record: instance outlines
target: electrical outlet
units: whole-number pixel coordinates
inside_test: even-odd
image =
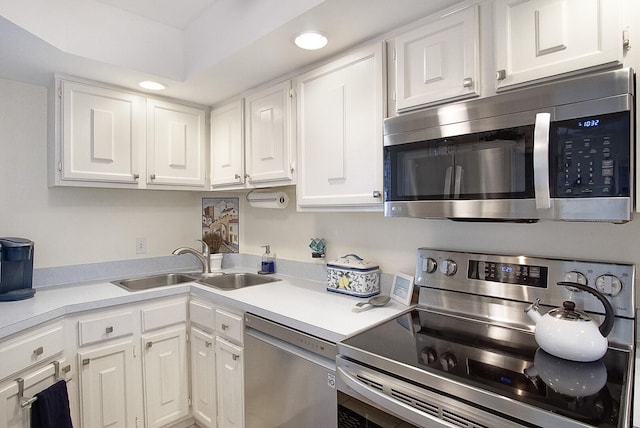
[[[146,238],[136,238],[136,254],[146,254],[147,246],[146,242]]]

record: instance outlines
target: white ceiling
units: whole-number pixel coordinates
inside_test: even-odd
[[[42,85],[50,84],[54,72],[78,76],[138,90],[137,83],[142,80],[158,80],[168,87],[161,95],[207,105],[213,105],[249,89],[298,69],[326,59],[354,45],[388,32],[400,26],[456,4],[460,0],[20,0],[0,0],[0,77]],[[318,29],[329,36],[329,46],[319,51],[303,51],[291,43],[292,35],[307,29]]]
[[[112,0],[98,0],[98,1],[143,17],[159,23],[165,24],[178,29],[183,30],[190,24],[204,11],[213,5],[218,0]]]

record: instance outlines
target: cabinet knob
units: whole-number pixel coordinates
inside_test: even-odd
[[[234,361],[237,361],[240,357],[239,355],[235,354],[233,354],[232,357]]]
[[[229,328],[229,326],[225,324],[221,324],[221,325],[222,330],[226,330],[225,331]]]
[[[372,194],[373,198],[380,198],[382,196],[381,192],[376,190],[375,192],[374,190]]]
[[[212,342],[206,341],[205,343],[205,347],[210,348],[212,346]]]
[[[90,363],[90,359],[87,358],[82,360],[82,365],[89,365]]]
[[[154,180],[156,179],[156,175],[155,174],[151,174],[150,176],[150,180]]]
[[[245,172],[244,177],[247,179],[251,178],[250,177],[250,175],[246,173]]]
[[[234,178],[236,179],[240,179],[242,177],[238,174],[235,174]]]
[[[112,326],[110,326],[105,329],[106,334],[108,334],[113,333],[113,329],[114,330]]]
[[[140,176],[139,174],[133,174],[133,178],[134,180],[138,180]]]
[[[466,78],[464,79],[463,80],[463,87],[468,88],[474,87],[473,86],[473,78]]]
[[[43,354],[44,350],[43,347],[39,347],[35,349],[34,349],[33,353],[35,356],[39,356]]]
[[[147,348],[151,348],[153,346],[153,342],[147,342],[146,345]]]
[[[504,80],[506,77],[506,70],[502,69],[503,70],[498,70],[496,73],[496,80]]]

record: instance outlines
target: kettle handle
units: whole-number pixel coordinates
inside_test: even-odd
[[[605,311],[605,319],[599,327],[599,330],[603,337],[608,336],[612,329],[614,324],[614,312],[613,307],[607,298],[603,294],[592,288],[588,286],[581,284],[573,282],[562,281],[557,283],[557,285],[562,286],[577,288],[583,291],[586,291],[598,298],[604,307]]]

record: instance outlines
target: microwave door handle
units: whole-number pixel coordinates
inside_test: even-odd
[[[448,197],[450,196],[451,189],[452,173],[452,167],[450,166],[446,168],[445,176],[445,180],[443,192],[443,196]]]
[[[455,198],[459,198],[462,181],[462,177],[463,169],[460,165],[456,165],[456,169],[454,185],[454,196]]]
[[[550,125],[551,113],[538,113],[536,116],[534,131],[534,151],[533,155],[534,183],[536,206],[537,209],[547,209],[551,208],[550,199],[549,170],[549,147]]]

